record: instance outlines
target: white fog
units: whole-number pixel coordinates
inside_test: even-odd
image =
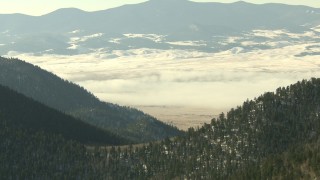
[[[8,56],[15,56],[54,73],[61,77],[74,82],[86,88],[102,100],[122,105],[136,107],[166,122],[172,123],[184,129],[190,126],[196,126],[209,121],[221,112],[240,105],[247,99],[252,99],[267,91],[274,91],[277,87],[285,86],[300,80],[320,76],[320,65],[319,56],[308,56],[300,57],[294,56],[305,51],[306,47],[316,44],[307,43],[266,50],[257,50],[249,52],[240,52],[232,50],[216,53],[205,53],[194,51],[140,49],[125,51],[114,51],[120,58],[108,58],[113,54],[94,53],[82,55],[68,56],[54,55],[34,56],[30,54],[20,54],[12,51]]]

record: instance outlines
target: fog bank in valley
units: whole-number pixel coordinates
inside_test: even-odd
[[[113,54],[95,53],[71,56],[49,55],[35,56],[31,54],[20,54],[12,51],[8,56],[18,57],[28,62],[35,64],[64,78],[80,85],[92,92],[102,100],[128,106],[133,106],[146,111],[162,120],[181,126],[186,123],[192,125],[210,121],[210,119],[221,112],[237,106],[247,99],[251,99],[267,91],[273,91],[280,86],[285,86],[300,80],[320,76],[320,56],[298,56],[311,46],[318,48],[316,44],[300,44],[265,50],[258,50],[247,52],[240,52],[233,49],[217,53],[207,53],[195,51],[171,50],[139,49],[123,51],[112,51]],[[116,54],[115,58],[109,58]]]

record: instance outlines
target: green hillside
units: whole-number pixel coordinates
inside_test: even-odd
[[[9,59],[0,57],[0,84],[7,86],[16,91],[34,99],[48,106],[66,113],[82,120],[97,127],[103,128],[133,141],[140,142],[145,142],[157,140],[182,134],[179,130],[163,123],[153,117],[133,108],[128,107],[124,107],[114,104],[102,102],[89,92],[80,86],[64,80],[51,73],[50,73],[30,64],[17,59]]]

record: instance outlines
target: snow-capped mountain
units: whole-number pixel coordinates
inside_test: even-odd
[[[94,12],[87,12],[77,9],[61,9],[42,16],[30,16],[19,14],[0,15],[0,55],[5,55],[12,51],[26,53],[31,53],[36,55],[47,54],[73,55],[94,52],[111,53],[116,50],[125,50],[146,48],[166,50],[171,49],[193,50],[205,52],[212,52],[231,51],[235,53],[245,52],[257,49],[264,49],[277,48],[303,41],[320,42],[320,9],[303,6],[293,6],[281,4],[268,4],[260,5],[250,4],[242,1],[230,4],[216,3],[200,3],[183,0],[151,0],[143,3]],[[299,56],[314,54],[320,54],[319,47],[312,46],[303,53],[297,54]]]

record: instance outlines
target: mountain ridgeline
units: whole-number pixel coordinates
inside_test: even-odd
[[[139,142],[143,142],[152,141],[174,136],[181,134],[181,131],[173,127],[163,123],[153,117],[133,108],[121,106],[109,103],[102,102],[93,95],[83,88],[75,84],[61,79],[53,74],[43,70],[38,67],[32,65],[17,59],[9,59],[0,57],[0,84],[4,85],[39,102],[77,118],[97,127],[102,128],[124,137],[132,141]]]
[[[79,9],[72,8],[60,9],[48,14],[40,16],[31,16],[19,14],[4,14],[0,15],[0,20],[2,24],[0,31],[11,31],[18,34],[27,33],[37,33],[46,32],[67,33],[76,30],[81,30],[96,33],[98,32],[111,34],[118,33],[151,33],[172,35],[178,33],[179,29],[184,33],[191,30],[190,25],[199,25],[199,30],[207,31],[216,29],[219,33],[224,34],[224,30],[228,30],[227,32],[243,31],[245,30],[259,28],[264,26],[277,29],[304,30],[313,25],[319,23],[317,11],[320,9],[303,6],[296,6],[281,4],[266,4],[262,5],[252,4],[241,1],[233,3],[202,3],[185,0],[151,0],[142,3],[122,6],[121,7],[92,12],[86,12]],[[301,28],[307,19],[311,23]],[[315,12],[313,13],[306,13],[307,10]]]
[[[289,86],[277,89],[276,92],[268,92],[253,100],[247,100],[243,105],[231,110],[226,114],[221,114],[218,118],[198,129],[190,128],[186,135],[172,139],[167,139],[159,143],[152,143],[127,156],[128,158],[124,158],[119,151],[116,156],[120,162],[130,161],[135,164],[135,167],[140,167],[139,173],[139,178],[170,179],[270,179],[278,178],[281,179],[314,179],[320,177],[320,168],[318,163],[320,159],[319,147],[320,137],[320,79],[313,78],[309,81],[305,80]]]
[[[0,119],[1,123],[8,127],[19,129],[22,129],[31,134],[35,134],[41,132],[58,136],[60,135],[67,140],[72,140],[85,144],[116,145],[127,144],[131,142],[114,134],[90,125],[78,119],[73,118],[72,116],[63,114],[63,113],[39,103],[16,92],[0,85]]]
[[[72,164],[62,177],[61,169],[48,169],[44,174],[39,174],[26,167],[26,171],[17,170],[1,172],[7,177],[19,177],[23,171],[29,177],[42,177],[70,178],[74,177],[100,179],[316,179],[320,177],[320,168],[319,164],[320,158],[320,79],[313,78],[309,81],[305,80],[287,87],[279,88],[274,92],[268,92],[252,100],[245,101],[243,105],[232,109],[226,114],[222,114],[210,123],[196,129],[190,128],[185,135],[174,138],[168,138],[159,142],[154,142],[136,147],[132,146],[125,148],[108,148],[102,147],[89,150],[80,149],[75,153],[75,149],[67,148],[63,151],[53,153],[62,161],[57,163],[67,164],[78,158],[79,167]],[[36,166],[43,161],[26,162]],[[0,158],[10,158],[3,155],[1,150]],[[62,146],[71,142],[61,141],[65,144],[58,144]],[[74,153],[67,156],[62,156],[69,153]],[[6,147],[6,143],[1,145]],[[44,142],[43,146],[47,147]]]
[[[6,55],[11,51],[27,53],[33,53],[38,55],[47,54],[61,54],[66,55],[83,54],[103,49],[107,54],[115,50],[123,50],[144,48],[165,49],[195,49],[208,52],[216,52],[233,48],[235,44],[225,46],[220,44],[231,36],[249,37],[253,30],[283,30],[292,33],[303,33],[307,31],[320,34],[313,29],[320,25],[320,9],[304,6],[296,6],[280,4],[269,4],[259,5],[242,2],[243,1],[228,4],[220,3],[203,3],[184,0],[152,0],[142,3],[123,6],[116,8],[93,12],[87,12],[77,9],[60,9],[48,14],[40,16],[30,16],[19,14],[6,14],[0,15],[0,34],[1,42],[0,55]],[[201,41],[200,45],[183,46],[170,43],[179,41]],[[124,34],[144,34],[144,37],[128,37]],[[259,36],[255,39],[265,38]],[[286,34],[283,38],[288,38]]]

